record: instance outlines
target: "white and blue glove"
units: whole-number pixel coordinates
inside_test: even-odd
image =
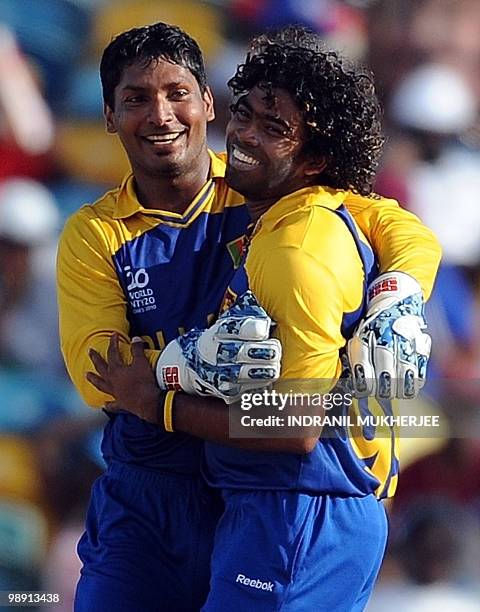
[[[161,390],[180,390],[192,394],[221,398],[228,404],[238,401],[244,393],[269,386],[279,378],[281,363],[281,345],[278,340],[269,338],[272,322],[265,310],[261,307],[251,291],[248,291],[237,298],[234,304],[220,316],[216,323],[206,330],[194,329],[170,342],[162,352],[156,366],[156,378]]]
[[[347,352],[354,394],[357,397],[375,396],[380,399],[413,399],[425,383],[427,365],[431,348],[431,337],[423,331],[427,327],[424,315],[424,301],[420,286],[414,278],[403,272],[389,272],[379,276],[369,287],[366,317],[360,323],[347,345]]]

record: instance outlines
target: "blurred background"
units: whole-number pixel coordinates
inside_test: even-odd
[[[54,610],[70,610],[79,567],[74,548],[80,535],[91,483],[104,469],[98,448],[104,417],[84,405],[69,382],[59,354],[54,269],[56,243],[65,219],[84,203],[93,201],[120,181],[128,165],[117,139],[105,134],[98,66],[103,47],[120,31],[161,20],[177,24],[194,36],[204,51],[209,79],[215,95],[217,119],[209,131],[210,146],[223,151],[224,129],[228,116],[228,93],[225,84],[244,54],[247,38],[269,27],[301,22],[320,32],[328,43],[373,69],[384,109],[387,144],[375,190],[397,199],[434,229],[443,245],[444,259],[428,315],[434,346],[428,393],[422,401],[445,416],[451,427],[441,438],[406,440],[399,491],[389,510],[392,532],[387,556],[369,611],[378,611],[395,606],[396,612],[480,610],[480,460],[479,431],[480,313],[479,305],[480,233],[480,0],[137,0],[0,0],[0,589],[59,591],[64,602]]]

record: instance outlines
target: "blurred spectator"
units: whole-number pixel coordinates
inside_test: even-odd
[[[429,133],[447,136],[461,134],[473,125],[476,118],[478,107],[474,94],[465,78],[455,69],[447,65],[428,63],[420,66],[411,71],[400,83],[394,92],[390,107],[390,113],[395,123],[407,128]]]
[[[417,500],[420,492],[423,500],[442,498],[461,505],[477,509],[480,517],[480,442],[477,438],[452,437],[442,449],[421,458],[404,469],[399,480],[399,486],[394,501],[394,508],[396,512]]]
[[[63,609],[71,609],[71,601],[79,570],[79,561],[75,554],[76,542],[83,528],[83,516],[91,483],[100,473],[100,469],[89,455],[85,442],[91,431],[99,426],[103,415],[87,413],[85,417],[58,417],[50,423],[37,425],[35,435],[0,435],[0,452],[2,459],[0,466],[0,590],[30,590],[43,588],[51,592],[61,592]],[[22,410],[23,406],[19,403],[16,410]]]
[[[27,440],[11,436],[0,435],[0,452],[2,460],[0,464],[0,589],[30,589],[39,588],[39,569],[47,550],[48,522],[45,501],[45,492],[42,486],[33,449]]]
[[[94,5],[101,6],[101,0],[94,2],[90,0],[1,0],[0,5],[0,21],[7,25],[15,34],[21,49],[36,64],[49,106],[57,113],[64,112],[64,100],[72,71],[79,63],[88,45],[92,13]]]
[[[39,571],[42,561],[46,554],[46,522],[45,518],[39,509],[32,505],[19,502],[14,502],[0,498],[0,590],[32,590],[40,588],[40,578]]]
[[[338,4],[337,0],[295,0],[233,0],[230,4],[230,10],[236,23],[243,24],[242,35],[246,38],[267,28],[279,28],[292,23],[300,23],[321,32],[333,28]]]
[[[480,259],[480,210],[476,195],[480,187],[480,155],[461,144],[460,137],[475,124],[478,112],[479,104],[470,85],[459,72],[447,66],[435,64],[426,64],[412,71],[399,85],[393,93],[390,108],[390,116],[397,128],[401,128],[416,148],[416,155],[412,156],[411,165],[405,177],[409,208],[421,217],[424,222],[435,231],[442,245],[444,263],[460,265],[473,265]],[[452,215],[452,201],[456,214]]]
[[[73,608],[74,595],[77,581],[80,577],[81,564],[79,558],[71,552],[76,549],[77,543],[84,530],[83,519],[79,519],[78,522],[69,521],[62,525],[54,537],[50,547],[48,557],[42,569],[41,589],[47,592],[60,594],[60,602],[54,606],[45,606],[45,610],[51,610],[57,612],[71,612]]]
[[[10,179],[0,183],[0,361],[4,364],[14,364],[35,368],[46,373],[57,373],[63,370],[59,348],[56,299],[54,273],[54,266],[59,218],[57,206],[51,194],[44,186],[29,179]]]
[[[299,23],[323,34],[332,43],[332,36],[340,41],[339,47],[348,47],[358,52],[364,45],[364,20],[359,7],[362,3],[354,0],[350,2],[341,0],[233,0],[227,4],[231,17],[231,29],[229,33],[231,37],[244,40],[261,31],[271,28],[280,28],[289,24]],[[363,5],[368,3],[364,0]]]
[[[393,526],[394,549],[396,549],[407,577],[412,583],[421,585],[442,584],[474,585],[479,578],[480,566],[472,563],[473,559],[478,560],[479,551],[473,549],[468,542],[472,543],[480,536],[478,520],[461,505],[441,498],[424,501],[423,497],[417,497],[416,502],[412,502],[396,520],[397,524]]]
[[[23,175],[39,178],[50,173],[51,166],[50,153],[53,145],[54,123],[51,113],[40,92],[27,59],[18,49],[13,32],[3,25],[0,17],[0,158],[3,162],[0,166],[0,179],[16,175]]]
[[[397,612],[473,612],[479,610],[479,562],[477,544],[480,534],[478,521],[461,506],[439,500],[434,502],[413,504],[392,526],[392,541],[389,555],[372,598],[367,607],[367,612],[382,612],[386,609],[393,609]]]
[[[448,64],[464,74],[473,87],[477,99],[480,94],[480,3],[476,0],[374,0],[368,3],[368,35],[369,43],[368,62],[375,73],[377,82],[383,93],[384,101],[388,104],[392,91],[408,72],[420,64],[432,62]]]
[[[480,151],[467,147],[462,141],[462,136],[474,126],[478,115],[479,103],[470,84],[458,70],[443,64],[424,64],[408,73],[393,91],[388,109],[392,127],[388,150],[377,185],[379,191],[398,198],[436,232],[442,246],[443,257],[434,292],[426,308],[431,332],[434,338],[430,376],[449,378],[452,382],[449,391],[470,401],[479,391],[477,384],[464,384],[467,379],[477,379],[480,371],[480,348],[477,329],[478,311],[475,283],[476,270],[480,263],[480,208],[477,201],[477,194],[480,190]]]
[[[127,29],[159,21],[175,24],[182,28],[186,28],[199,44],[207,61],[211,60],[216,54],[221,53],[221,47],[224,42],[222,12],[217,5],[221,3],[199,0],[181,0],[181,2],[172,2],[168,0],[118,0],[114,1],[110,0],[97,6],[92,35],[92,41],[95,53],[95,60],[99,57],[105,47],[115,35]]]
[[[8,127],[17,144],[28,153],[35,154],[40,154],[49,150],[53,143],[53,120],[49,109],[39,92],[26,61],[17,48],[13,34],[4,26],[0,26],[0,104]]]

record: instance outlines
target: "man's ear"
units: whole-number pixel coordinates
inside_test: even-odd
[[[104,114],[105,122],[107,133],[114,134],[117,132],[115,125],[114,114],[113,110],[110,107],[110,106],[105,103],[104,106]]]
[[[311,159],[307,161],[305,166],[304,171],[305,176],[309,176],[320,175],[324,171],[327,166],[327,162],[326,158],[322,156],[317,158]]]
[[[203,98],[208,122],[215,120],[214,102],[212,93],[210,87],[207,86],[203,94]]]

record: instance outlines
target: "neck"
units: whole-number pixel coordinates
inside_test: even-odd
[[[210,158],[207,151],[190,171],[176,175],[148,175],[134,170],[135,189],[138,200],[143,207],[150,209],[158,209],[183,214],[207,180],[210,167]]]
[[[282,198],[301,189],[317,184],[316,177],[304,177],[300,184],[293,182],[286,188],[280,191],[277,196],[268,198],[255,200],[251,199],[247,199],[246,204],[252,221],[255,222],[273,205]]]
[[[247,201],[246,203],[249,214],[252,222],[256,222],[278,199],[265,199],[267,200]]]

